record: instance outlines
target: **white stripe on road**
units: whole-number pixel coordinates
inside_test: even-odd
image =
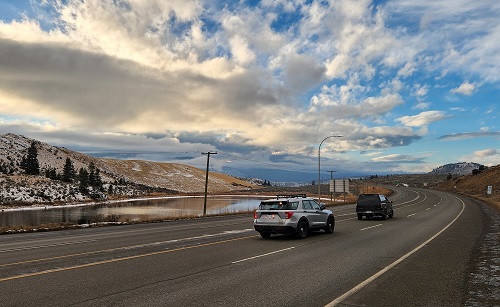
[[[296,248],[294,247],[290,247],[288,248],[279,250],[268,253],[255,256],[248,258],[243,259],[231,262],[233,264],[234,264],[250,260],[262,257],[267,256],[281,252],[290,250]]]
[[[359,230],[362,231],[373,228],[381,226],[383,224],[378,224],[373,226],[372,226],[361,229]]]
[[[64,246],[76,244],[80,244],[98,241],[94,239],[92,240],[87,240],[68,242],[58,243],[43,245],[35,246],[23,247],[13,248],[2,250],[0,250],[0,253],[4,253],[16,251],[20,251],[27,250],[45,248],[51,247]]]

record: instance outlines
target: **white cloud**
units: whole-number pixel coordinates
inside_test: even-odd
[[[439,139],[444,140],[450,141],[463,140],[473,138],[478,138],[491,137],[500,138],[500,131],[483,131],[479,132],[459,133],[455,133],[448,135],[441,136]]]
[[[419,162],[423,159],[409,155],[401,154],[391,154],[389,155],[383,156],[371,159],[372,162],[391,162],[408,163],[412,163]]]
[[[256,57],[255,55],[249,47],[247,41],[240,36],[236,35],[229,40],[229,42],[231,49],[232,55],[237,63],[245,66],[251,63]]]
[[[472,152],[472,154],[461,157],[463,162],[464,161],[470,161],[486,165],[487,166],[494,166],[499,164],[500,158],[500,149],[497,149],[491,148],[489,149],[479,150]]]
[[[375,152],[369,152],[364,154],[364,155],[369,156],[379,156],[384,152],[377,151]]]
[[[448,117],[444,112],[440,111],[425,111],[417,115],[411,116],[404,116],[395,120],[406,126],[415,127],[427,126],[431,123],[443,120]]]
[[[121,138],[153,148],[159,143],[136,136],[149,134],[174,135],[161,145],[179,148],[196,144],[265,148],[291,154],[314,155],[314,147],[324,134],[343,134],[345,139],[337,141],[335,150],[370,150],[408,145],[433,132],[427,125],[448,118],[444,111],[428,111],[412,116],[404,116],[408,109],[425,110],[438,104],[431,95],[451,83],[445,76],[454,73],[465,80],[473,76],[478,79],[473,83],[465,82],[450,92],[467,96],[482,88],[484,82],[498,82],[500,28],[496,21],[500,11],[498,1],[399,0],[376,4],[370,0],[310,1],[264,0],[250,7],[240,0],[225,6],[219,1],[131,1],[71,1],[31,2],[42,7],[52,4],[51,11],[40,20],[26,18],[11,22],[0,22],[0,115],[17,118],[21,122],[3,122],[0,127],[22,127],[33,134],[37,123],[48,123],[38,131],[69,132],[85,145],[90,144],[84,132],[97,136],[107,132],[121,131]],[[282,24],[296,16],[304,17],[287,24]],[[403,125],[391,126],[394,118]],[[495,115],[495,109],[491,106],[488,116]],[[495,125],[485,121],[482,126]],[[115,136],[110,142],[120,142]]]
[[[413,109],[424,110],[429,108],[430,107],[430,103],[428,102],[419,102],[413,106]]]
[[[429,90],[430,86],[426,84],[427,85],[423,85],[417,84],[414,87],[414,95],[418,97],[421,97],[426,96]]]
[[[487,149],[483,150],[475,151],[473,154],[478,157],[482,157],[480,158],[486,157],[498,155],[500,154],[500,150],[498,149]]]
[[[464,82],[458,87],[451,90],[450,91],[451,93],[455,93],[464,95],[469,96],[476,90],[476,86],[475,85],[468,82]]]

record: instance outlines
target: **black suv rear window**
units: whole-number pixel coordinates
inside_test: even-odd
[[[260,203],[259,208],[261,210],[296,210],[298,205],[298,202],[280,201],[266,201]]]
[[[369,203],[378,203],[380,202],[380,198],[379,195],[360,195],[358,201],[358,202]]]

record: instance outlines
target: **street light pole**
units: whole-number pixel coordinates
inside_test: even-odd
[[[337,171],[334,170],[330,170],[332,171],[328,171],[326,172],[330,172],[330,183],[332,183],[333,182],[333,186],[333,191],[330,191],[330,194],[331,198],[330,196],[331,202],[329,203],[333,204],[333,196],[335,192],[335,184],[333,181],[333,174],[333,173]]]
[[[321,147],[324,141],[330,138],[337,137],[344,137],[340,135],[332,135],[323,139],[320,143],[318,150],[318,188],[318,202],[320,203],[321,188],[321,184],[320,182],[321,178],[320,173],[320,155]]]

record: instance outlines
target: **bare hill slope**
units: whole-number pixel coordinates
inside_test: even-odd
[[[494,203],[500,208],[500,164],[489,168],[476,174],[472,174],[456,178],[446,181],[440,183],[437,187],[439,189],[456,192],[475,197]],[[487,187],[492,185],[492,191],[491,195],[487,195]]]
[[[203,192],[205,187],[205,182],[206,170],[202,170],[188,165],[134,160],[99,159],[104,164],[109,172],[122,175],[127,179],[139,184],[155,187],[159,187],[186,193],[195,192]],[[213,193],[226,192],[236,190],[248,189],[254,186],[250,183],[224,174],[213,172],[209,172],[209,179],[208,192]]]
[[[71,160],[76,171],[82,168],[88,169],[91,162],[99,169],[105,192],[111,185],[115,192],[112,197],[146,195],[153,192],[176,193],[204,193],[206,170],[200,169],[186,165],[134,160],[102,159],[93,157],[61,147],[53,146],[27,137],[8,133],[0,136],[0,203],[45,202],[62,202],[86,200],[88,198],[85,194],[80,193],[77,182],[71,183],[45,178],[45,171],[54,169],[58,174],[62,174],[67,157]],[[254,184],[226,175],[210,171],[208,189],[209,193],[225,193],[233,191],[251,189]],[[35,141],[40,172],[40,176],[27,176],[19,166],[22,159],[27,153],[31,143]]]

